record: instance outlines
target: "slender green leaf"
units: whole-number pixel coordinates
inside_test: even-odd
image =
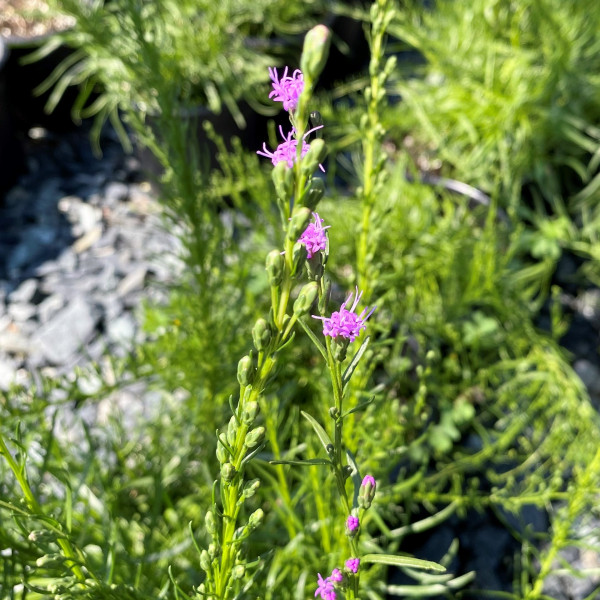
[[[309,422],[312,426],[320,440],[327,454],[333,446],[331,439],[321,425],[309,414],[302,410],[301,413]]]
[[[368,335],[364,340],[352,359],[348,366],[344,372],[342,378],[342,383],[344,387],[348,384],[353,374],[369,344],[370,338]]]
[[[298,466],[304,466],[327,465],[331,465],[331,461],[327,459],[323,459],[315,458],[316,459],[298,460],[273,460],[268,462],[271,464],[282,464]]]
[[[391,566],[408,567],[416,569],[432,570],[442,572],[446,570],[443,566],[435,562],[423,560],[407,556],[380,554],[367,554],[361,558],[361,563],[371,563],[386,564]]]

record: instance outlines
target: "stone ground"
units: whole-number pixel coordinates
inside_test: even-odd
[[[88,131],[80,130],[56,137],[50,134],[26,143],[27,172],[7,194],[0,206],[0,390],[6,390],[12,382],[27,383],[37,372],[52,378],[72,373],[74,367],[100,360],[103,355],[124,356],[142,339],[140,307],[143,297],[159,301],[165,294],[165,287],[177,280],[183,267],[177,258],[180,245],[175,232],[166,231],[161,219],[159,205],[150,185],[143,177],[135,159],[124,154],[117,140],[108,133],[102,139],[103,157],[93,157]],[[145,405],[143,388],[122,389],[112,401],[138,412]]]
[[[104,355],[122,356],[145,338],[140,326],[140,303],[145,297],[157,301],[165,297],[164,287],[177,281],[183,267],[177,257],[180,246],[176,232],[164,230],[158,203],[136,160],[124,154],[117,140],[107,133],[102,141],[103,155],[99,160],[92,155],[87,131],[82,130],[56,137],[50,135],[29,142],[26,149],[28,170],[0,204],[0,390],[6,390],[11,382],[28,383],[37,372],[50,377],[72,374],[74,367],[101,360]],[[479,570],[478,582],[509,592],[512,586],[511,563],[520,547],[494,515],[471,515],[467,522],[452,520],[425,539],[422,547],[447,548],[453,538],[460,538],[462,548],[457,573]],[[563,304],[572,317],[572,325],[563,343],[573,354],[573,365],[586,384],[595,403],[600,409],[600,369],[598,355],[600,324],[600,292],[593,287],[584,291],[570,285],[568,280],[575,267],[566,256],[556,275],[564,289]],[[122,388],[105,403],[94,404],[85,420],[94,421],[114,409],[141,417],[158,401],[143,385],[136,384]],[[545,593],[558,600],[584,600],[600,584],[599,579],[577,579],[565,575],[549,577]],[[598,554],[574,549],[563,558],[574,567],[600,567]],[[529,520],[541,529],[546,527],[545,515],[533,511]],[[65,422],[62,431],[70,436],[69,423]]]

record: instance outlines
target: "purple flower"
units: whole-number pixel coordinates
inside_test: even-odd
[[[295,129],[292,129],[286,137],[280,125],[279,130],[284,141],[280,144],[274,152],[269,151],[264,142],[262,151],[257,151],[257,154],[270,158],[274,166],[281,162],[286,162],[289,168],[292,168],[297,158],[297,148],[298,140],[294,139]],[[323,127],[321,125],[306,132],[302,140],[301,158],[309,151],[309,146],[305,139],[312,132]],[[324,170],[320,164],[321,171]]]
[[[307,258],[311,259],[314,254],[320,251],[325,250],[327,242],[325,230],[331,226],[323,227],[322,224],[323,221],[316,212],[313,212],[314,222],[309,224],[304,231],[298,241],[306,246],[307,254]]]
[[[276,68],[269,68],[269,72],[272,82],[273,91],[270,92],[269,97],[276,101],[282,102],[284,110],[289,111],[295,110],[298,102],[298,99],[303,90],[304,86],[303,73],[298,69],[295,70],[291,77],[287,75],[288,71],[287,65],[284,70],[283,76],[279,79]]]
[[[329,578],[330,581],[335,583],[339,583],[343,580],[343,576],[342,572],[338,569],[334,568]]]
[[[319,572],[318,577],[318,586],[315,592],[315,598],[319,594],[322,600],[336,600],[336,594],[333,583],[329,576],[324,580]]]
[[[356,574],[358,571],[360,563],[360,559],[358,558],[351,558],[345,561],[345,567],[350,571]]]
[[[377,307],[373,307],[367,314],[368,306],[358,315],[354,312],[362,295],[356,287],[356,295],[353,303],[349,311],[346,307],[353,295],[352,293],[341,306],[339,311],[334,311],[330,318],[312,315],[315,318],[323,321],[323,335],[335,338],[340,336],[353,342],[362,330],[366,328],[365,323]]]
[[[359,519],[353,515],[349,515],[346,521],[346,526],[349,532],[352,533],[356,532],[359,526]]]

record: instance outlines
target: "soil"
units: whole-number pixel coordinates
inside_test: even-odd
[[[52,13],[47,3],[43,0],[0,0],[0,38],[7,38],[30,39],[45,35],[51,32],[60,31],[70,27],[74,24],[72,17]]]

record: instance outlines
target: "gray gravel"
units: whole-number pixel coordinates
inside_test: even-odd
[[[123,355],[142,339],[139,309],[142,298],[161,299],[165,286],[177,280],[183,268],[177,257],[181,245],[175,231],[166,231],[160,216],[160,207],[150,185],[142,178],[136,160],[124,154],[116,140],[105,136],[102,141],[103,155],[100,160],[91,154],[88,133],[80,131],[58,138],[49,137],[31,141],[28,151],[28,173],[9,191],[0,207],[0,389],[6,390],[12,382],[23,382],[36,370],[49,375],[65,375],[76,366],[100,359],[103,353]]]

